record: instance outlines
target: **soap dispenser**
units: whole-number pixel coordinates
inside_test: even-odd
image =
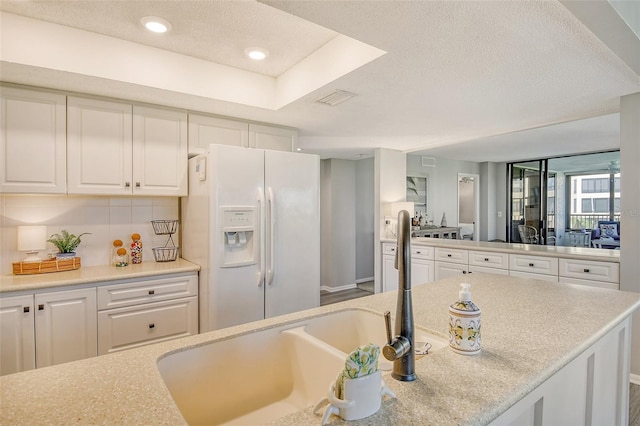
[[[450,338],[449,345],[452,350],[457,353],[467,355],[471,355],[478,354],[481,349],[481,310],[471,300],[470,284],[461,282],[458,301],[449,306],[449,334]]]

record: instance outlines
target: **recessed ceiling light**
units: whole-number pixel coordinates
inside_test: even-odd
[[[163,33],[167,32],[171,30],[172,26],[168,21],[162,18],[153,16],[148,16],[141,19],[141,23],[149,30],[156,33]]]
[[[246,49],[245,48],[245,52],[251,59],[258,60],[262,60],[266,58],[269,54],[269,52],[265,49],[257,47],[251,47]]]

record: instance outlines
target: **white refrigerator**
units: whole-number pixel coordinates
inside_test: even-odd
[[[315,155],[218,145],[211,145],[208,153],[189,159],[189,196],[182,198],[181,210],[182,224],[182,257],[201,266],[199,281],[200,332],[204,332],[319,306],[320,300],[320,159]]]

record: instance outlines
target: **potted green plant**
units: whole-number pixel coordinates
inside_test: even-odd
[[[52,243],[53,245],[57,247],[60,252],[55,255],[58,257],[75,257],[76,255],[75,250],[81,242],[81,237],[91,233],[83,233],[77,236],[73,234],[68,233],[66,230],[62,230],[60,234],[52,234],[47,241]]]

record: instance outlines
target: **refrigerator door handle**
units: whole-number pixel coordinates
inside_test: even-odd
[[[267,245],[268,267],[266,273],[266,284],[271,285],[273,281],[275,271],[274,270],[274,239],[275,225],[274,214],[275,204],[273,192],[272,188],[268,186],[267,191],[268,217],[269,223],[267,241]]]
[[[258,188],[257,213],[257,230],[258,242],[257,240],[256,245],[258,252],[259,260],[258,283],[258,287],[262,286],[265,276],[265,250],[261,248],[265,237],[264,234],[264,218],[265,200],[264,193],[262,188]]]

